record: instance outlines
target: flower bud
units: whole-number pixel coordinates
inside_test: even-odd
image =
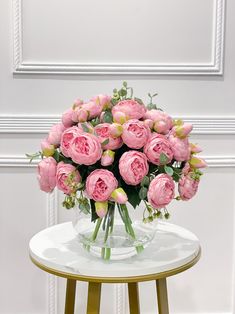
[[[161,134],[165,134],[167,129],[167,123],[163,120],[158,120],[155,122],[153,127],[156,132]]]
[[[193,125],[189,123],[184,123],[183,125],[177,126],[175,128],[175,135],[180,138],[184,138],[192,131],[193,127]]]
[[[74,110],[72,116],[72,120],[75,122],[86,122],[88,118],[89,114],[87,110],[80,108],[78,108]]]
[[[153,120],[149,119],[145,119],[144,122],[145,126],[147,126],[151,129],[152,129],[154,124]]]
[[[82,107],[80,106],[84,103],[83,102],[82,100],[78,98],[78,99],[75,100],[73,106],[73,110],[74,110],[79,107]]]
[[[101,218],[102,218],[107,214],[108,208],[108,202],[106,201],[102,202],[95,202],[95,204],[96,214]]]
[[[127,115],[124,113],[120,111],[116,111],[118,112],[114,112],[113,115],[113,119],[115,123],[124,124],[128,119]]]
[[[41,149],[44,156],[47,157],[53,156],[53,155],[55,151],[55,146],[51,144],[46,140],[48,139],[44,139],[41,143]]]
[[[116,123],[112,123],[110,126],[109,131],[110,129],[110,135],[112,138],[116,138],[120,136],[121,136],[122,132],[123,132],[123,128],[121,124]]]
[[[207,164],[204,159],[196,157],[192,157],[189,161],[190,166],[194,168],[203,168],[207,167]]]
[[[112,164],[114,160],[115,152],[111,150],[107,150],[103,152],[101,159],[101,165],[104,166],[108,166]]]
[[[190,147],[192,155],[193,154],[200,153],[202,150],[198,145],[191,143],[190,142]]]
[[[125,204],[128,200],[127,194],[125,192],[122,188],[118,188],[114,190],[111,194],[112,199],[117,203],[120,204]]]

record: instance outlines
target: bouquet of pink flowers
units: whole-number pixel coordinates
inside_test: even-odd
[[[105,242],[112,229],[114,217],[114,207],[118,210],[129,235],[134,237],[134,233],[126,205],[128,201],[134,208],[143,201],[144,207],[143,222],[150,222],[159,217],[170,217],[166,207],[173,199],[186,201],[190,199],[196,194],[202,172],[198,169],[206,166],[205,161],[196,155],[201,151],[200,147],[189,142],[189,134],[192,129],[192,125],[181,120],[174,120],[152,102],[155,95],[148,94],[150,101],[146,107],[141,99],[133,97],[133,90],[124,82],[120,90],[114,89],[112,97],[102,94],[94,97],[86,103],[77,98],[72,107],[63,114],[61,123],[52,126],[47,138],[42,141],[40,152],[29,156],[33,158],[39,155],[43,158],[38,165],[38,179],[41,190],[51,193],[56,187],[66,195],[62,205],[68,209],[77,207],[82,211],[90,214],[91,221],[98,221],[93,241],[97,234],[101,220],[105,219],[105,229],[106,233]],[[176,185],[178,185],[178,194],[176,197]]]

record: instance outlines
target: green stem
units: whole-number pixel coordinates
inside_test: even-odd
[[[92,236],[91,240],[94,241],[96,240],[98,232],[100,228],[102,220],[102,218],[98,218],[97,220],[95,229],[92,235]]]

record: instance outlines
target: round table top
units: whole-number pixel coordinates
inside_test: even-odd
[[[108,282],[132,282],[152,280],[170,276],[183,271],[194,265],[200,259],[200,246],[199,241],[193,233],[179,226],[164,222],[159,222],[158,229],[155,237],[149,246],[140,254],[124,260],[112,261],[105,261],[100,258],[92,256],[91,254],[83,249],[78,240],[74,229],[71,222],[67,222],[47,228],[34,235],[29,244],[31,259],[38,267],[48,272],[65,278],[85,281]]]

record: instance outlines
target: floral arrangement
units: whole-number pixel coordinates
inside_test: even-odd
[[[180,120],[174,120],[165,112],[154,104],[153,100],[156,95],[148,94],[149,102],[146,107],[142,100],[133,96],[133,89],[124,82],[120,90],[114,89],[112,97],[102,94],[94,97],[87,102],[77,99],[72,106],[63,114],[61,123],[53,125],[47,137],[41,142],[41,151],[33,155],[27,155],[32,159],[40,155],[42,159],[38,165],[38,180],[41,190],[50,193],[56,187],[66,195],[62,205],[68,209],[78,206],[80,210],[89,214],[92,221],[97,222],[94,240],[97,234],[101,220],[105,219],[106,240],[112,229],[114,217],[114,207],[118,210],[129,235],[134,237],[134,233],[126,205],[128,201],[134,208],[144,201],[143,219],[145,223],[150,222],[159,217],[169,218],[169,213],[166,207],[173,200],[189,200],[196,194],[202,173],[199,169],[206,166],[205,161],[196,155],[201,151],[199,146],[189,142],[189,135],[192,130],[193,126]],[[176,185],[178,185],[178,195],[176,195]]]

